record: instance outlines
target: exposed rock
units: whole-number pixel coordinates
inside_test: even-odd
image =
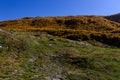
[[[33,62],[32,63],[36,61],[34,60],[38,59],[34,57],[32,58],[31,59],[30,57],[29,62]]]
[[[73,44],[77,44],[81,46],[91,46],[93,45],[87,42],[80,41],[76,41],[68,39],[66,39],[63,41]]]
[[[0,29],[0,32],[2,32],[2,29]]]
[[[66,39],[63,41],[70,43],[75,44],[76,42],[72,40],[68,39]]]
[[[1,46],[0,46],[1,49],[3,47]]]
[[[62,80],[60,79],[55,79],[55,78],[52,80]]]
[[[46,79],[47,80],[51,80],[50,76],[45,77]]]
[[[4,47],[0,46],[0,52],[2,52],[3,48]]]
[[[35,79],[33,78],[38,78],[40,76],[38,75],[33,75],[34,76],[31,78]]]
[[[62,75],[57,75],[52,79],[55,80],[61,80],[62,79]]]

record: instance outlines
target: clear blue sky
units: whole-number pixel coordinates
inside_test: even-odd
[[[93,15],[91,14],[96,15],[108,15],[116,13],[119,13],[120,11],[120,0],[0,0],[0,20],[4,20],[13,19],[29,16],[33,17],[38,16],[58,16],[75,15]]]

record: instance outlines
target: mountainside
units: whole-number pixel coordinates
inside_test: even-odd
[[[75,40],[81,39],[82,40],[93,40],[101,42],[109,45],[114,46],[120,47],[120,23],[113,21],[111,21],[101,16],[67,16],[65,17],[35,17],[37,18],[26,17],[21,19],[15,20],[6,21],[0,22],[0,27],[4,29],[8,29],[18,31],[39,31],[46,32],[53,35],[58,36],[60,36],[64,38],[67,38]]]
[[[76,41],[68,39],[53,36],[48,34],[44,32],[14,32],[10,33],[2,30],[2,33],[0,30],[0,46],[2,46],[0,49],[0,79],[5,80],[119,80],[120,78],[120,49],[118,48],[104,48],[107,46],[103,44],[98,42],[95,43],[99,45],[97,47],[95,44],[95,46],[90,43],[86,41]]]
[[[44,27],[48,28],[50,27],[54,28],[52,27],[57,28],[67,28],[72,29],[70,28],[75,29],[90,30],[100,31],[105,30],[105,31],[110,30],[114,30],[115,28],[119,28],[120,26],[120,24],[116,22],[108,20],[101,16],[67,16],[65,17],[35,17],[37,18],[26,17],[22,19],[14,20],[4,21],[0,23],[0,27],[16,28],[21,29],[28,28],[29,30],[29,27],[32,28],[30,27],[35,28],[46,28]]]
[[[0,22],[0,80],[120,80],[120,23],[118,22],[112,21],[101,16],[65,16],[63,17],[37,17],[33,18],[31,17],[27,17],[20,19],[15,20],[11,20]]]

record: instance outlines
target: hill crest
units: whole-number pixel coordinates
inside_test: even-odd
[[[114,46],[120,47],[120,34],[119,36],[120,30],[120,23],[113,21],[109,20],[102,16],[65,16],[61,17],[59,16],[57,17],[37,17],[33,18],[31,17],[27,17],[20,19],[16,20],[12,20],[0,22],[0,28],[9,30],[20,31],[25,31],[25,32],[29,31],[38,32],[38,31],[42,32],[46,32],[50,34],[55,36],[59,36],[65,38],[67,38],[75,40],[81,39],[82,40],[87,40],[98,41],[109,45]]]

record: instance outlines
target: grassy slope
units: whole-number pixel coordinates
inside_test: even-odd
[[[41,17],[33,18],[27,18],[16,20],[12,20],[8,21],[0,22],[0,27],[3,29],[10,29],[12,33],[1,31],[0,32],[0,47],[2,44],[3,48],[0,51],[0,78],[4,80],[45,80],[51,78],[51,79],[61,78],[64,80],[119,80],[120,78],[120,49],[112,47],[106,48],[104,47],[109,47],[101,43],[104,43],[110,45],[120,47],[120,33],[119,35],[120,29],[120,23],[114,22],[115,21],[110,21],[102,17],[98,16],[70,16],[66,17],[53,17],[39,18]],[[77,39],[84,40],[84,41],[78,41],[68,40],[70,39],[79,40]],[[91,45],[91,43],[95,45],[99,46],[95,46]],[[50,35],[46,34],[45,32],[49,33]],[[85,40],[91,40],[88,42]],[[20,32],[15,32],[17,31],[22,31]],[[55,37],[57,36],[62,36],[60,37]],[[70,38],[68,39],[63,39],[65,38]],[[27,32],[27,31],[31,31],[32,32]],[[52,35],[56,35],[54,36],[50,36]],[[21,32],[24,31],[26,32]],[[100,42],[95,42],[98,41]]]
[[[120,24],[116,22],[108,20],[106,18],[99,16],[67,16],[63,17],[45,17],[29,18],[25,18],[16,20],[12,20],[0,22],[0,27],[5,27],[15,29],[26,29],[27,27],[28,31],[30,29],[39,28],[37,29],[42,28],[56,28],[54,29],[60,28],[79,29],[84,30],[99,31],[106,31],[115,30],[115,29],[120,27]]]
[[[8,35],[7,33],[0,33],[0,43],[3,47],[3,51],[0,52],[0,77],[4,80],[42,80],[50,78],[55,78],[58,76],[64,80],[119,80],[120,78],[120,49],[118,48],[106,48],[88,45],[90,43],[81,40],[81,44],[77,44],[76,41],[72,41],[70,40],[57,37],[54,37],[45,33],[35,32],[15,32],[11,34],[10,33],[9,37],[4,37]]]
[[[97,41],[113,46],[115,46],[120,47],[120,23],[119,23],[112,21],[106,19],[106,18],[99,16],[67,16],[65,17],[46,17],[40,18],[42,17],[30,18],[26,18],[15,20],[6,21],[0,22],[0,26],[1,28],[13,30],[18,31],[33,31],[31,32],[39,31],[46,32],[53,35],[71,39],[76,40],[80,39],[84,40],[88,40]]]

